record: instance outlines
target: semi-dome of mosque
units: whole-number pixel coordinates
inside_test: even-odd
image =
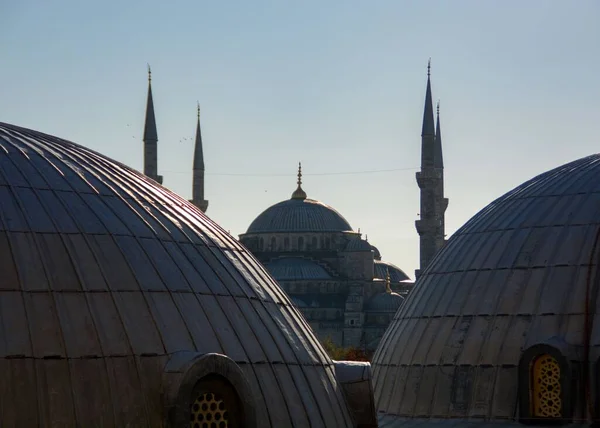
[[[351,227],[345,218],[333,208],[321,202],[311,199],[297,199],[293,198],[278,203],[268,208],[257,217],[249,226],[247,233],[276,232],[333,232],[352,231]]]
[[[454,234],[425,270],[383,337],[374,357],[374,384],[376,405],[381,413],[380,427],[413,427],[432,417],[440,427],[458,427],[496,422],[494,426],[514,424],[518,421],[532,424],[587,423],[600,418],[600,293],[598,265],[600,254],[600,155],[593,155],[564,165],[531,179],[488,205]]]
[[[352,381],[353,371],[330,360],[299,312],[256,259],[238,242],[189,203],[138,172],[82,146],[38,132],[0,123],[0,305],[1,337],[0,426],[121,427],[132,426],[196,426],[208,421],[231,427],[354,426],[343,391],[345,381]]]
[[[366,305],[366,310],[370,312],[396,312],[403,302],[404,298],[400,294],[393,292],[383,292],[376,294],[370,298]]]
[[[332,277],[323,266],[312,260],[298,257],[281,257],[283,258],[274,259],[266,263],[265,266],[273,277],[278,281],[303,280],[330,280]]]
[[[392,282],[398,282],[410,280],[410,278],[398,267],[391,263],[379,260],[374,260],[374,278],[385,279],[387,274],[389,273]]]
[[[348,242],[348,243],[344,249],[344,251],[351,252],[360,252],[364,251],[369,252],[373,251],[372,247],[368,242],[368,241],[361,239],[353,239]]]

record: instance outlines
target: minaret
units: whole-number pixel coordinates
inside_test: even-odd
[[[157,174],[157,146],[158,140],[154,110],[151,83],[151,70],[148,64],[148,90],[146,114],[143,140],[144,144],[144,174],[161,184],[163,181],[163,177]]]
[[[198,103],[197,110],[197,122],[194,153],[193,164],[193,181],[192,198],[190,201],[199,208],[202,212],[206,212],[209,202],[204,199],[204,179],[205,171],[200,123],[200,107]]]
[[[415,222],[417,231],[420,236],[420,269],[415,271],[416,278],[428,266],[437,251],[443,246],[445,241],[444,222],[444,215],[448,202],[444,197],[443,182],[443,162],[441,142],[441,130],[439,126],[439,112],[438,116],[438,131],[439,137],[436,137],[436,131],[434,125],[434,119],[430,77],[430,60],[428,64],[426,94],[421,139],[421,171],[416,173],[417,182],[420,189],[420,219]]]

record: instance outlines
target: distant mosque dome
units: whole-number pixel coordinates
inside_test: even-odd
[[[129,427],[153,426],[194,427],[211,420],[230,427],[350,426],[354,423],[344,384],[363,380],[352,367],[332,361],[289,298],[248,250],[194,206],[142,174],[85,147],[35,131],[0,123],[0,317],[3,327],[0,333],[2,373],[0,380],[0,426]],[[364,403],[372,403],[368,392],[356,400],[362,415]]]
[[[351,226],[341,214],[331,207],[321,202],[308,198],[301,186],[301,167],[298,173],[298,187],[293,193],[291,199],[280,202],[268,208],[251,223],[246,234],[260,233],[299,232],[339,232],[352,231]]]
[[[400,294],[393,292],[382,292],[376,294],[370,298],[366,305],[365,310],[368,312],[388,312],[395,313],[402,304],[404,299]]]
[[[361,239],[358,237],[355,239],[351,239],[346,246],[344,250],[344,251],[349,252],[371,252],[372,250],[372,246],[365,240]]]
[[[373,245],[371,245],[371,248],[374,253],[374,259],[376,260],[380,260],[382,259],[381,254],[377,247]]]
[[[388,428],[426,425],[432,420],[441,426],[490,426],[493,421],[509,428],[519,422],[547,425],[559,423],[587,424],[592,417],[587,409],[599,409],[597,398],[600,394],[600,336],[598,271],[600,244],[600,155],[596,154],[564,165],[533,178],[494,201],[473,217],[449,239],[422,274],[381,341],[373,360],[375,400],[380,413],[379,426]]]
[[[274,278],[278,281],[309,280],[327,280],[332,279],[331,275],[327,272],[325,268],[314,261],[305,258],[297,257],[284,257],[280,258],[274,259],[264,264]]]
[[[281,232],[335,232],[352,231],[351,226],[341,214],[331,207],[321,202],[310,199],[290,199],[276,204],[268,208],[255,219],[250,225],[246,233]]]
[[[389,273],[392,282],[398,282],[410,280],[410,278],[398,267],[391,263],[375,259],[374,264],[374,277],[380,279],[386,279],[386,275]]]

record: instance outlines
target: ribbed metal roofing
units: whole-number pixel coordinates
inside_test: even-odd
[[[391,293],[383,292],[373,295],[369,300],[366,305],[365,310],[369,312],[390,312],[395,313],[402,304],[405,299],[397,293],[393,292]]]
[[[86,148],[49,135],[0,123],[0,359],[3,375],[0,379],[0,426],[121,427],[132,426],[163,426],[163,369],[170,356],[179,351],[225,354],[238,364],[247,379],[256,408],[259,427],[307,426],[346,427],[352,423],[331,362],[299,312],[258,262],[240,244],[188,202],[135,171]]]
[[[249,226],[247,233],[280,232],[331,232],[352,231],[351,227],[341,214],[331,207],[318,201],[310,199],[292,199],[283,201],[272,206],[267,209],[256,218]]]
[[[380,279],[386,279],[387,272],[389,272],[391,282],[398,282],[407,280],[411,279],[399,268],[391,263],[378,260],[374,260],[374,277]]]
[[[311,260],[298,257],[283,257],[267,262],[265,265],[272,277],[279,281],[302,280],[328,280],[332,278],[331,276],[324,267]]]
[[[351,252],[368,252],[372,251],[372,246],[366,241],[359,238],[357,239],[351,239],[346,246],[344,250],[344,251]]]
[[[374,382],[376,401],[384,427],[413,427],[412,418],[452,418],[452,426],[474,425],[472,421],[516,421],[519,385],[518,365],[523,352],[534,345],[560,343],[568,361],[582,361],[585,340],[589,340],[591,365],[596,364],[600,355],[600,293],[597,279],[600,215],[600,155],[594,155],[570,163],[533,178],[488,205],[453,235],[420,278],[384,336],[374,357]],[[572,402],[573,414],[564,416],[581,422],[587,416],[582,413],[584,392],[581,377],[575,377],[574,387],[562,385]],[[585,335],[586,290],[589,294],[590,337]],[[526,387],[523,398],[529,394]]]

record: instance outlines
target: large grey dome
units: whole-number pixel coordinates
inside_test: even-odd
[[[344,217],[331,207],[318,201],[310,199],[292,199],[283,201],[272,206],[267,209],[256,218],[250,225],[246,233],[283,232],[335,232],[352,231],[351,227]]]
[[[508,423],[517,420],[541,423],[590,421],[586,409],[600,406],[586,399],[600,396],[600,334],[598,269],[600,210],[600,155],[593,155],[570,163],[533,178],[491,203],[454,234],[425,271],[385,334],[374,357],[374,389],[382,427],[413,426],[423,423],[421,418],[439,418],[438,426],[468,426],[456,420],[493,420]]]
[[[239,398],[247,426],[311,426],[344,427],[353,425],[333,365],[299,312],[258,262],[240,244],[188,202],[135,171],[79,145],[30,130],[0,123],[0,309],[1,333],[0,426],[120,427],[161,426],[167,417],[189,426],[190,398],[198,386],[190,380],[210,378],[201,388],[223,388]],[[207,392],[203,399],[214,399]]]

